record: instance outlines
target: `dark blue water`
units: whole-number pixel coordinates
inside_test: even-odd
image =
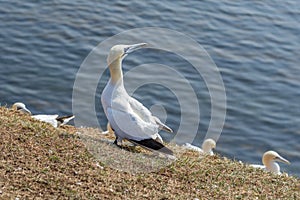
[[[0,1],[0,105],[10,105],[18,100],[24,102],[33,113],[50,113],[69,114],[72,110],[72,94],[74,81],[79,67],[91,50],[102,41],[121,32],[129,29],[154,26],[175,30],[187,34],[205,48],[220,70],[225,85],[227,100],[227,112],[225,125],[217,145],[217,152],[226,156],[251,163],[260,163],[262,152],[273,149],[292,162],[291,166],[281,165],[283,170],[291,174],[300,176],[300,75],[299,61],[300,57],[300,4],[295,0],[277,1],[184,1],[177,3],[170,1],[153,1],[149,2],[137,1],[90,2],[70,1]],[[170,102],[174,95],[169,91],[161,94],[159,86],[149,86],[145,85],[134,93],[147,107],[160,102]],[[198,136],[193,143],[199,146],[203,138],[201,134],[207,130],[210,117],[210,103],[204,81],[200,81],[200,87],[204,89],[197,92],[197,96],[200,100],[201,116]],[[127,71],[131,61],[141,64],[148,59],[177,67],[187,64],[183,59],[173,59],[170,54],[165,61],[160,61],[162,57],[150,51],[143,51],[147,56],[139,60],[143,53],[138,53],[128,58]],[[180,121],[177,102],[165,104],[168,115],[168,124],[176,130]],[[200,80],[193,80],[192,68],[187,67],[181,72],[193,82],[198,85]],[[106,120],[100,112],[99,120],[103,126]],[[97,91],[101,92],[104,84],[99,84]],[[163,132],[163,137],[168,138]]]

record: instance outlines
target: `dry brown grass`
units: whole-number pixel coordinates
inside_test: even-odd
[[[176,162],[167,158],[154,156],[150,153],[138,148],[127,147],[125,150],[117,148],[108,142],[114,137],[99,134],[96,129],[77,129],[71,126],[56,129],[47,124],[33,120],[29,116],[25,116],[14,111],[1,107],[0,114],[0,199],[14,199],[18,197],[22,199],[101,199],[105,198],[112,199],[236,199],[300,199],[299,179],[294,177],[277,176],[257,170],[234,161],[217,156],[205,157],[200,160],[197,154],[189,151],[179,154],[181,151],[180,147],[168,146],[176,151],[177,158]],[[128,158],[132,155],[141,157],[142,161],[136,164],[140,165],[150,160],[156,159],[166,165],[143,171],[126,170],[134,173],[119,170],[125,165],[116,166],[116,162],[128,165],[138,157]],[[110,164],[107,160],[110,156],[114,158]]]

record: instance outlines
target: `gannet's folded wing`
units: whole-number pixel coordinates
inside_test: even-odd
[[[158,131],[158,125],[148,122],[143,121],[139,116],[134,113],[130,113],[118,110],[111,108],[107,108],[107,116],[108,120],[111,125],[111,126],[120,137],[128,139],[138,140],[153,138]]]
[[[52,126],[57,127],[58,125],[58,123],[56,119],[58,116],[59,115],[34,115],[31,117],[40,121],[47,122],[45,123],[50,123]]]
[[[169,127],[161,122],[160,119],[154,116],[152,116],[155,122],[159,127],[160,130],[163,130],[168,132],[173,133],[173,130]]]
[[[152,114],[142,103],[141,103],[135,99],[131,97],[129,99],[129,104],[135,114],[136,114],[143,120],[147,122],[151,122],[152,121],[153,123]]]
[[[147,122],[152,122],[157,124],[158,126],[159,124],[159,129],[164,130],[169,132],[173,132],[173,130],[166,125],[161,122],[160,119],[152,115],[152,113],[141,103],[135,99],[131,97],[130,96],[129,103],[130,105],[135,114],[136,114],[142,119]]]

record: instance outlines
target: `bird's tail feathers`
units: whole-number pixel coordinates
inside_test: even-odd
[[[156,123],[159,127],[159,129],[172,133],[173,133],[173,130],[169,127],[161,122],[160,119],[154,116],[153,116]]]
[[[129,141],[142,147],[148,150],[153,151],[158,151],[158,152],[170,155],[173,155],[173,151],[168,148],[159,142],[150,138],[151,139],[146,139],[138,141],[136,140],[129,139]]]

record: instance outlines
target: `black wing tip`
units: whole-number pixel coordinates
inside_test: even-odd
[[[156,151],[166,154],[170,155],[174,155],[173,151],[168,148],[162,144],[156,141],[151,138],[150,139],[146,139],[138,141],[136,140],[128,140],[139,145],[146,148],[147,149]]]
[[[173,131],[170,127],[166,127],[162,129],[170,133],[173,133]]]
[[[72,118],[76,117],[73,115],[69,115],[67,116],[57,117],[56,120],[62,123],[64,122],[64,120],[71,118]]]
[[[68,116],[63,116],[55,118],[57,119],[57,120],[70,118],[75,116],[73,115],[66,115]]]

